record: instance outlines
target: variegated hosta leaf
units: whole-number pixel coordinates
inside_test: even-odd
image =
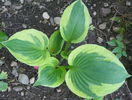
[[[54,88],[59,86],[60,85],[64,82],[65,76],[66,71],[64,67],[58,67],[58,61],[56,59],[52,59],[53,64],[47,64],[43,66],[40,67],[38,73],[38,79],[35,83],[34,86],[45,86]]]
[[[64,42],[63,38],[61,36],[60,31],[55,31],[51,36],[49,40],[49,44],[48,48],[51,54],[56,55],[59,53],[60,53],[61,50],[63,46]]]
[[[60,31],[63,38],[65,40],[72,43],[76,43],[80,42],[84,40],[88,32],[89,26],[91,22],[91,18],[89,14],[88,10],[84,3],[83,4],[82,0],[78,0],[76,1],[66,8],[62,16],[60,26]]]
[[[113,92],[119,88],[124,82],[126,78],[130,76],[127,72],[122,64],[115,55],[108,50],[103,47],[97,45],[91,44],[87,44],[79,47],[72,51],[68,58],[68,62],[69,64],[72,68],[67,72],[66,77],[66,82],[71,91],[77,95],[81,97],[90,99],[91,98],[95,98],[102,97],[108,94]]]
[[[42,66],[47,58],[50,56],[49,53],[46,48],[48,47],[48,38],[43,32],[33,29],[27,29],[16,33],[12,36],[9,39],[9,40],[2,43],[10,52],[16,59],[22,62],[32,66]]]
[[[8,84],[2,81],[0,81],[0,91],[6,91],[8,87]]]

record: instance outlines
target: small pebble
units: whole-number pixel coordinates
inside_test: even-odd
[[[96,7],[96,4],[93,4],[93,7]]]
[[[8,92],[12,91],[11,90],[11,87],[8,87]]]
[[[96,16],[97,14],[96,10],[95,12],[94,10],[93,15]]]
[[[5,62],[6,61],[0,60],[0,66],[2,66]]]
[[[110,5],[108,3],[104,3],[104,7],[108,7]]]
[[[61,18],[59,17],[54,17],[54,20],[55,24],[60,25],[60,22]]]
[[[104,40],[100,37],[98,37],[97,40],[98,43],[102,43],[103,41]]]
[[[60,93],[61,91],[61,89],[57,89],[57,92]]]
[[[23,87],[19,86],[15,87],[13,87],[13,90],[17,92],[24,90],[23,89]]]
[[[23,29],[24,28],[27,28],[27,25],[26,24],[22,24]]]
[[[24,92],[22,90],[21,95],[22,96],[24,96]]]
[[[105,22],[99,25],[99,29],[104,30],[106,27],[107,23]]]
[[[46,12],[45,11],[42,15],[43,18],[45,19],[49,19],[50,17],[48,13]]]
[[[11,2],[9,1],[7,1],[3,4],[6,6],[10,6],[11,4]]]
[[[24,0],[20,0],[21,4],[25,3],[24,2]]]
[[[114,37],[110,37],[110,41],[114,39]]]
[[[16,68],[14,66],[13,69],[11,73],[16,77],[18,77],[18,73]]]
[[[17,62],[13,61],[12,61],[10,65],[11,67],[15,67],[18,66]]]
[[[105,17],[111,13],[111,9],[109,8],[101,8],[101,15]]]
[[[130,1],[126,1],[126,6],[130,7],[131,6],[131,2]]]
[[[20,74],[18,78],[19,82],[23,84],[28,84],[29,83],[29,79],[27,75],[25,74]]]
[[[32,77],[30,80],[30,84],[34,84],[35,81],[35,77]]]
[[[30,86],[27,86],[28,91],[30,88]]]

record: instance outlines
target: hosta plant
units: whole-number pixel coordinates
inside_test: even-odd
[[[65,81],[70,90],[77,95],[83,98],[90,99],[103,99],[104,96],[113,92],[119,88],[124,83],[126,78],[130,77],[130,76],[125,69],[123,65],[114,54],[105,48],[101,46],[93,44],[87,44],[80,46],[73,50],[69,50],[72,43],[78,43],[84,40],[87,35],[91,21],[91,17],[90,16],[87,8],[84,3],[80,0],[76,0],[76,1],[66,8],[61,18],[60,30],[54,32],[48,40],[48,38],[45,33],[42,32],[35,29],[27,29],[16,33],[10,37],[7,41],[1,42],[1,44],[5,46],[14,57],[18,60],[28,65],[33,66],[39,66],[38,73],[38,78],[34,85],[35,86],[45,86],[53,88],[60,86]],[[68,60],[68,65],[66,62]],[[63,63],[61,62],[65,62],[65,64]]]

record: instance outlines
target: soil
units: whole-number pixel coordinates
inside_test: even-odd
[[[1,0],[0,3],[0,30],[1,30],[5,31],[8,35],[9,36],[13,35],[14,33],[20,31],[24,29],[33,28],[42,31],[48,35],[49,36],[51,35],[53,31],[59,29],[59,25],[55,24],[54,21],[54,17],[60,17],[67,6],[75,0]],[[0,50],[0,57],[5,63],[1,66],[0,67],[0,71],[4,71],[8,73],[9,76],[7,82],[9,83],[9,87],[7,91],[3,92],[0,92],[0,100],[85,100],[81,98],[80,98],[72,93],[67,87],[65,83],[59,87],[58,88],[36,87],[32,87],[32,85],[23,85],[18,81],[18,77],[15,77],[12,73],[13,67],[11,67],[11,65],[12,61],[13,61],[17,62],[17,66],[15,66],[19,74],[22,73],[22,74],[26,74],[29,78],[29,79],[33,77],[37,78],[37,72],[34,68],[17,61],[5,48],[4,48]],[[90,14],[92,17],[93,23],[92,23],[95,27],[95,29],[90,31],[88,36],[84,42],[77,44],[75,44],[71,47],[72,49],[82,44],[89,43],[98,44],[103,46],[109,49],[111,49],[107,44],[106,42],[110,40],[111,37],[115,37],[117,34],[113,32],[112,28],[115,24],[109,20],[111,17],[116,16],[126,16],[126,20],[128,21],[132,21],[132,4],[129,6],[126,5],[126,1],[124,0],[84,0],[85,3],[89,9]],[[132,78],[129,78],[121,88],[115,92],[106,96],[104,100],[132,100]],[[121,60],[124,65],[129,73],[132,74],[132,40],[131,42],[132,36],[132,27],[128,29],[127,29],[126,33],[125,38],[128,42],[126,45],[126,49],[128,57],[127,58],[123,57],[122,58]],[[104,16],[104,15],[101,11],[102,8],[106,9],[107,8],[111,9],[110,13],[108,15]],[[48,12],[50,19],[46,20],[42,17],[43,12]],[[99,29],[99,25],[103,23],[106,22],[107,24],[105,28],[106,29]],[[13,89],[15,87],[20,88],[21,86],[22,90],[17,91]],[[5,1],[10,1],[11,4],[7,5],[5,5]],[[103,40],[102,42],[98,42],[98,37],[99,37]],[[109,5],[104,5],[104,3],[106,3]],[[128,0],[128,1],[132,3],[132,1]],[[24,3],[23,3],[19,1],[24,1]]]

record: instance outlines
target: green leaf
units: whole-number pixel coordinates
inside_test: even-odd
[[[6,91],[8,87],[8,84],[2,81],[0,81],[0,91]]]
[[[104,97],[101,97],[93,99],[94,100],[104,100]]]
[[[64,41],[62,37],[61,36],[59,31],[55,31],[51,36],[49,40],[49,44],[48,48],[51,54],[55,55],[59,54],[64,44]]]
[[[115,48],[111,51],[114,53],[120,53],[121,55],[122,51],[122,48],[118,47]]]
[[[121,17],[112,17],[110,20],[117,22],[120,22],[121,21]]]
[[[50,65],[45,65],[41,67],[40,68],[38,74],[38,79],[35,83],[34,86],[45,86],[54,88],[59,86],[64,82],[65,76],[66,71],[64,67],[54,66],[51,64],[52,65],[48,64]]]
[[[127,55],[126,51],[123,51],[122,54],[123,56],[127,57]]]
[[[5,79],[7,79],[7,75],[8,77],[7,72],[3,72],[3,70],[0,74],[0,80]]]
[[[4,41],[6,41],[8,39],[8,35],[7,37],[6,33],[0,31],[0,42],[1,42]],[[0,49],[4,46],[0,43]]]
[[[121,87],[127,77],[131,77],[130,76],[125,69],[123,65],[113,53],[103,47],[97,45],[91,44],[87,44],[79,47],[72,51],[68,58],[68,63],[71,67],[71,68],[66,74],[66,79],[65,77],[66,83],[67,85],[72,92],[81,97],[91,99],[91,98],[95,98],[102,97],[113,92],[119,88],[120,87]]]
[[[116,29],[115,32],[116,32],[120,34],[126,33],[125,32],[125,28],[124,27],[120,27]]]
[[[46,60],[50,56],[48,50],[47,52],[48,42],[48,38],[44,33],[34,29],[27,29],[16,33],[12,36],[10,37],[8,41],[5,41],[1,43],[10,51],[10,52],[16,59],[22,62],[31,66],[40,66],[44,65],[44,64]]]
[[[88,32],[89,26],[91,23],[91,18],[89,14],[88,10],[84,3],[83,4],[82,0],[78,0],[76,1],[66,8],[62,16],[60,24],[60,31],[62,36],[65,41],[72,43],[78,43],[84,40]]]
[[[71,52],[71,51],[66,52],[68,51],[62,51],[61,53],[61,57],[67,60],[69,55]]]
[[[121,53],[116,53],[116,55],[119,59],[123,56],[122,55]]]
[[[116,46],[116,42],[114,38],[113,40],[107,42],[107,44],[109,44],[111,46]]]

